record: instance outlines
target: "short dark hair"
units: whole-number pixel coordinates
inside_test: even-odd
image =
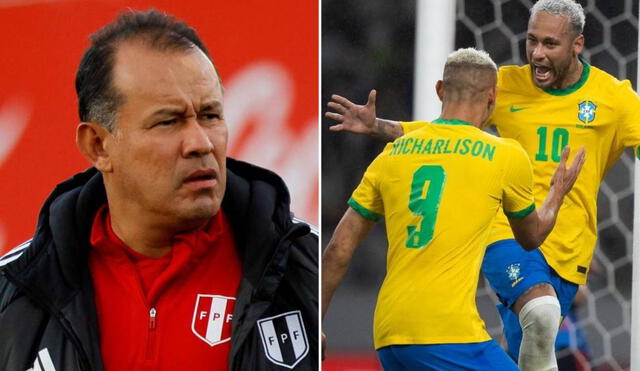
[[[91,35],[91,44],[84,54],[77,71],[75,83],[79,109],[79,117],[82,122],[98,122],[110,132],[115,129],[116,113],[118,109],[124,101],[124,97],[116,91],[112,83],[115,52],[119,43],[130,40],[140,40],[150,47],[161,51],[170,50],[187,50],[197,47],[211,60],[208,50],[192,28],[182,21],[177,20],[172,16],[152,9],[144,12],[138,11],[129,11],[119,14],[116,20]]]

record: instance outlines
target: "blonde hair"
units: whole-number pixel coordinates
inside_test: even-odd
[[[451,53],[447,58],[444,69],[443,78],[444,88],[447,95],[447,99],[458,100],[475,100],[478,96],[478,94],[490,88],[495,87],[497,79],[497,66],[487,52],[473,48],[462,48]]]
[[[448,64],[460,64],[477,65],[478,68],[482,67],[491,68],[497,71],[497,67],[495,63],[491,58],[487,52],[473,48],[461,48],[453,52],[448,55],[445,65],[445,69]]]
[[[532,16],[542,11],[558,16],[562,16],[568,18],[575,34],[578,35],[583,32],[585,23],[585,15],[582,6],[574,0],[539,0],[531,7],[530,12],[531,16]]]

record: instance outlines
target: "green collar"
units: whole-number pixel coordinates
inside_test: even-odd
[[[586,60],[580,56],[579,58],[583,65],[583,71],[580,78],[577,82],[567,88],[557,89],[550,88],[546,89],[542,89],[547,93],[556,96],[564,96],[570,94],[574,92],[583,86],[586,82],[589,76],[590,72],[590,66]]]
[[[450,119],[439,118],[434,120],[433,119],[432,123],[437,124],[460,125],[463,125],[474,126],[470,123],[462,120]]]

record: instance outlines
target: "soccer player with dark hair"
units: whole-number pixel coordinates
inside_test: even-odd
[[[446,61],[442,81],[438,81],[436,89],[442,103],[442,112],[439,118],[387,145],[382,153],[371,163],[349,201],[349,208],[338,225],[322,257],[322,312],[324,316],[337,286],[344,275],[355,249],[366,236],[376,221],[384,217],[388,240],[387,273],[379,293],[374,319],[374,343],[383,366],[388,370],[518,370],[517,366],[489,335],[474,305],[480,268],[489,232],[488,226],[502,205],[514,234],[522,246],[529,251],[538,247],[552,229],[564,196],[569,192],[581,169],[585,154],[581,148],[569,169],[565,167],[570,148],[564,149],[545,202],[536,210],[534,206],[532,167],[522,147],[515,140],[496,137],[479,129],[495,107],[497,68],[487,53],[471,49],[461,49],[451,54]]]
[[[76,78],[80,120],[76,133],[77,147],[94,166],[58,185],[43,205],[34,238],[0,258],[0,369],[7,370],[313,370],[317,369],[318,291],[318,239],[306,224],[294,220],[289,208],[289,194],[283,181],[273,172],[226,157],[227,133],[221,80],[203,43],[188,25],[158,11],[129,11],[93,35],[92,42],[81,61]]]
[[[599,184],[626,147],[632,147],[637,151],[640,144],[640,100],[628,81],[620,81],[589,63],[580,56],[584,43],[583,31],[585,16],[582,7],[573,0],[540,0],[532,6],[528,26],[526,44],[527,66],[504,66],[499,69],[496,108],[487,124],[495,125],[501,137],[516,139],[524,148],[534,167],[534,189],[538,206],[549,187],[549,180],[565,146],[585,147],[588,153],[584,172],[562,207],[556,227],[537,251],[527,252],[514,239],[507,220],[502,213],[498,213],[489,237],[482,270],[501,302],[498,308],[502,316],[509,352],[523,370],[557,370],[554,348],[555,337],[562,317],[566,315],[580,285],[585,284],[597,237],[596,203]],[[367,105],[359,106],[337,95],[329,105],[338,112],[329,112],[326,116],[341,122],[331,130],[347,130],[392,139],[423,126],[425,122],[401,123],[375,118],[375,92],[371,92]]]

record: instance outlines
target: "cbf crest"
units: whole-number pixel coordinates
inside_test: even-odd
[[[510,265],[509,265],[506,270],[507,275],[508,277],[512,282],[512,287],[513,287],[519,283],[523,278],[521,276],[520,264],[519,263],[515,263]]]
[[[210,346],[214,346],[229,341],[231,336],[232,316],[235,304],[235,298],[225,296],[198,294],[196,301],[192,322],[192,331],[198,338],[202,340]]]
[[[304,324],[302,319],[301,312],[297,310],[258,320],[257,323],[261,337],[266,357],[272,362],[278,365],[292,369],[308,354],[309,346]]]
[[[591,101],[587,100],[578,104],[578,119],[585,125],[595,120],[596,112],[597,106]]]

